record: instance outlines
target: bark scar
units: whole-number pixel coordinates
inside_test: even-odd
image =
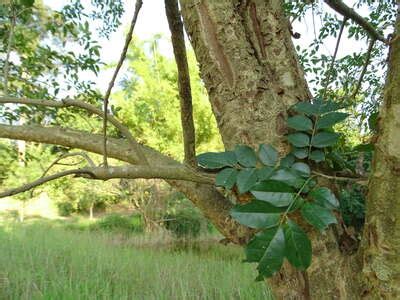
[[[249,8],[249,14],[252,21],[252,23],[258,42],[262,57],[265,58],[266,58],[265,45],[265,41],[261,30],[261,26],[259,21],[257,17],[257,11],[256,4],[253,2],[251,2]]]
[[[200,21],[203,28],[204,39],[209,46],[210,54],[214,59],[220,71],[229,83],[230,87],[234,87],[235,77],[230,63],[226,55],[223,50],[222,46],[218,39],[218,35],[217,33],[216,26],[213,21],[204,2],[201,2],[195,6],[199,15]]]

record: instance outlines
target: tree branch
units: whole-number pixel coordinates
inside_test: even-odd
[[[72,170],[68,170],[61,172],[45,177],[39,178],[39,179],[29,183],[13,189],[7,190],[3,192],[0,192],[0,198],[2,198],[15,195],[29,190],[35,187],[43,184],[50,181],[55,180],[59,178],[71,175],[85,174],[90,175],[87,170],[79,169],[74,169]]]
[[[54,161],[49,165],[43,173],[41,177],[41,178],[45,176],[53,166],[57,164],[59,161],[68,157],[80,156],[84,158],[88,163],[90,167],[95,167],[95,165],[92,159],[84,152],[67,152],[69,153],[65,153],[60,156]]]
[[[246,227],[239,224],[231,218],[229,212],[232,207],[232,203],[220,193],[216,190],[214,186],[209,184],[203,184],[180,180],[167,180],[168,183],[184,194],[198,207],[207,218],[211,220],[218,230],[231,241],[238,244],[243,244],[252,235],[253,231]],[[0,138],[17,139],[41,143],[54,144],[66,147],[82,149],[89,152],[102,154],[104,150],[102,146],[102,135],[88,133],[76,130],[56,128],[58,127],[47,128],[40,126],[17,126],[0,124]],[[126,141],[121,139],[109,138],[107,152],[108,156],[123,161],[134,164],[140,162],[136,152],[132,148]],[[140,144],[141,149],[153,166],[177,165],[182,166],[178,162],[149,147]]]
[[[85,110],[89,112],[97,115],[102,118],[104,117],[104,112],[100,109],[95,106],[85,102],[77,100],[69,99],[65,99],[61,101],[47,100],[40,99],[18,98],[6,96],[0,98],[0,104],[12,103],[17,104],[35,105],[42,106],[58,108],[77,107]],[[108,118],[109,122],[113,124],[127,139],[130,144],[138,157],[138,161],[142,164],[148,164],[146,157],[143,153],[141,149],[141,145],[134,139],[128,128],[121,123],[112,115],[108,114]],[[102,153],[104,154],[104,150]]]
[[[193,118],[192,98],[189,71],[185,44],[183,26],[177,0],[165,0],[165,8],[171,34],[171,38],[172,42],[175,59],[178,71],[178,83],[180,99],[182,129],[183,134],[185,162],[189,165],[195,168],[197,165],[196,161],[195,142],[195,130]]]
[[[387,39],[381,34],[365,19],[354,10],[350,7],[346,5],[343,1],[339,0],[325,0],[325,3],[328,5],[337,12],[342,15],[352,20],[364,29],[372,39],[379,40],[386,44],[388,44],[389,43]]]
[[[362,82],[367,70],[367,68],[369,64],[372,51],[373,47],[375,43],[375,39],[371,39],[366,53],[366,58],[359,78],[356,86],[351,96],[352,99],[354,99],[357,95],[361,87]]]
[[[104,106],[103,129],[103,144],[104,150],[103,161],[104,167],[107,167],[107,130],[108,108],[108,104],[111,91],[115,83],[116,78],[120,69],[121,69],[123,63],[126,58],[127,51],[130,43],[132,39],[133,32],[137,19],[138,15],[143,3],[142,0],[137,0],[136,2],[134,14],[131,23],[130,28],[127,34],[124,47],[121,53],[120,58],[117,65],[104,97]],[[147,163],[146,159],[144,163]]]
[[[8,82],[9,64],[10,56],[14,37],[15,31],[16,21],[16,17],[13,4],[12,6],[11,4],[12,16],[11,15],[10,18],[11,22],[10,27],[8,41],[6,53],[6,56],[3,71],[3,76],[4,84],[3,91],[5,95],[8,93]]]
[[[330,66],[328,70],[327,76],[325,79],[325,84],[323,90],[323,96],[325,96],[327,91],[328,86],[329,86],[331,74],[333,69],[337,54],[340,43],[344,28],[348,18],[345,16],[343,19],[339,32],[335,48],[333,57],[332,58]]]
[[[5,191],[0,193],[0,198],[14,195],[28,190],[53,180],[66,176],[73,175],[90,179],[102,180],[106,180],[118,178],[136,179],[139,178],[152,179],[154,178],[172,180],[182,180],[210,184],[214,183],[214,177],[197,173],[184,166],[159,166],[156,168],[150,168],[146,165],[127,165],[120,167],[110,167],[106,168],[102,167],[90,167],[63,171],[52,175],[40,178],[34,181],[16,188]]]
[[[319,172],[313,171],[312,173],[317,176],[325,178],[336,181],[349,181],[354,182],[359,184],[364,185],[368,182],[368,178],[364,177],[348,177],[332,176],[324,174]]]

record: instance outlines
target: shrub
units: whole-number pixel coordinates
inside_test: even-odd
[[[60,216],[64,216],[65,217],[69,216],[76,211],[74,206],[72,203],[68,202],[58,202],[57,205],[58,212]]]
[[[199,236],[201,230],[202,224],[202,218],[200,214],[193,210],[182,210],[175,213],[166,214],[164,218],[165,219],[164,224],[165,228],[170,231],[178,238],[192,237],[194,238]]]
[[[143,232],[143,226],[142,221],[140,215],[123,216],[116,214],[111,214],[101,219],[91,226],[93,226],[92,229],[113,230],[129,231],[136,232]]]

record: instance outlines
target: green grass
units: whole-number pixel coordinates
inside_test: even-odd
[[[137,237],[119,236],[112,232],[74,231],[58,226],[39,223],[23,225],[15,224],[0,226],[0,299],[163,299],[270,299],[269,293],[264,283],[256,283],[254,279],[256,275],[253,265],[241,263],[243,258],[241,249],[233,246],[225,246],[213,243],[205,247],[199,247],[184,251],[178,251],[154,245],[150,248],[140,244]]]

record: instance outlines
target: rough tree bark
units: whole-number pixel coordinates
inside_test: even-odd
[[[261,143],[271,143],[280,147],[282,152],[285,152],[285,145],[281,143],[282,137],[286,132],[285,120],[288,108],[298,101],[306,101],[311,97],[292,42],[287,20],[283,13],[281,1],[229,1],[195,1],[183,0],[181,6],[186,28],[200,66],[201,75],[208,91],[211,104],[226,148],[230,149],[237,144],[245,144],[256,146]],[[312,297],[325,299],[343,295],[347,279],[338,268],[338,260],[342,258],[332,233],[327,233],[324,237],[313,238],[314,261],[308,273]],[[293,269],[286,264],[282,272],[269,282],[276,296],[280,299],[294,299],[306,294],[306,281],[303,274]]]
[[[400,10],[398,11],[395,34],[389,52],[389,65],[384,94],[384,101],[380,110],[378,138],[375,147],[375,155],[373,163],[373,170],[369,185],[369,192],[366,209],[366,220],[361,248],[359,254],[363,265],[364,295],[372,299],[400,299],[400,184],[400,62]],[[400,9],[400,2],[398,8]]]

